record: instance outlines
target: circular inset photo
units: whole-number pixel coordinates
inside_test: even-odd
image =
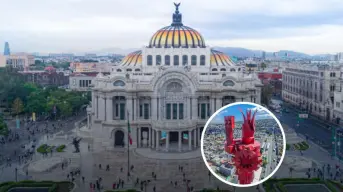
[[[214,176],[223,182],[232,186],[239,187],[248,187],[255,186],[262,183],[274,175],[279,168],[284,158],[286,145],[285,135],[282,127],[278,119],[266,108],[254,103],[244,102],[236,102],[223,107],[217,111],[210,117],[205,126],[201,139],[201,153],[207,167]]]

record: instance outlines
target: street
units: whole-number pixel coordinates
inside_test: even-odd
[[[318,120],[315,120],[311,118],[307,119],[301,119],[299,122],[299,126],[297,126],[298,122],[298,112],[291,108],[286,108],[290,111],[288,113],[284,112],[280,113],[276,113],[273,111],[276,117],[280,120],[281,124],[284,124],[292,128],[298,133],[305,136],[308,136],[308,139],[319,145],[327,150],[331,150],[332,149],[331,140],[331,131],[327,129],[328,125]]]

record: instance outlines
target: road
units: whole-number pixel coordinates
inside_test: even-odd
[[[305,136],[309,136],[309,139],[318,144],[327,150],[331,150],[332,149],[331,140],[331,131],[327,129],[328,125],[328,124],[324,123],[321,121],[312,119],[312,118],[307,119],[303,119],[299,122],[299,126],[297,126],[298,118],[298,111],[295,110],[287,107],[289,111],[288,113],[284,112],[282,112],[282,114],[273,112],[278,118],[281,122],[283,124],[287,125],[295,130],[296,132],[301,134]]]

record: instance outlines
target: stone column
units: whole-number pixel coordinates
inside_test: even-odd
[[[137,144],[137,148],[141,147],[141,128],[139,127],[137,128],[138,132],[138,137]]]
[[[178,141],[178,149],[180,153],[182,150],[182,131],[178,131],[179,140]]]
[[[133,112],[133,116],[134,114],[133,120],[137,120],[138,117],[137,112],[137,98],[135,97],[133,97],[133,109],[134,107]]]
[[[191,114],[192,113],[191,110],[192,103],[191,102],[191,97],[187,97],[186,101],[187,101],[186,105],[183,107],[187,108],[187,113],[183,112],[188,115],[186,116],[188,117],[183,118],[186,119],[186,118],[189,119],[192,117]]]
[[[195,130],[194,128],[193,133],[194,146],[196,149],[197,145],[196,132],[196,128]]]
[[[201,145],[201,138],[202,134],[200,128],[198,128],[198,139],[197,137],[199,144],[200,147]]]
[[[125,117],[127,118],[131,121],[133,121],[132,106],[132,97],[130,96],[126,96],[126,109],[125,113],[126,115],[124,116],[127,116],[127,112],[129,113],[129,117]]]
[[[160,146],[160,141],[159,143],[160,140],[160,136],[159,138],[160,133],[159,132],[161,131],[157,130],[156,131],[156,135],[155,133],[156,137],[156,150],[158,150]]]
[[[87,127],[89,130],[90,126],[90,116],[91,115],[87,114]]]
[[[94,111],[95,117],[97,120],[99,116],[98,109],[98,105],[99,99],[98,95],[95,95],[94,106]]]
[[[154,95],[151,99],[151,119],[153,120],[157,120],[157,109],[158,111],[157,106],[157,99]]]
[[[107,99],[103,96],[99,97],[99,103],[98,110],[99,114],[98,119],[103,120],[105,120],[105,114],[106,116],[105,111],[105,99]]]
[[[111,97],[107,97],[106,106],[106,120],[108,121],[112,121],[113,119],[113,97],[109,96]]]
[[[216,110],[219,110],[222,106],[222,97],[217,97],[216,100]]]
[[[170,134],[168,130],[166,133],[166,151],[169,151],[169,136]]]
[[[154,129],[152,129],[152,144],[151,148],[155,148],[155,147],[156,133]]]
[[[197,120],[198,118],[198,98],[196,97],[192,97],[192,118],[190,119],[194,120]]]
[[[152,130],[153,129],[149,128],[149,139],[148,146],[151,147],[152,145]]]
[[[192,140],[191,131],[188,131],[188,138],[189,150],[192,150]]]
[[[210,98],[210,108],[211,112],[210,115],[214,114],[216,112],[215,103],[215,102],[214,98]]]

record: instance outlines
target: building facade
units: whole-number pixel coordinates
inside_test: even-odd
[[[83,73],[74,73],[70,75],[69,76],[69,89],[76,91],[91,91],[91,89],[93,85],[93,81],[97,75],[99,73],[97,72],[85,72]],[[103,75],[109,75],[110,73],[106,72],[108,73],[103,73]]]
[[[24,78],[26,82],[30,82],[43,86],[61,86],[68,85],[69,83],[69,78],[65,73],[56,71],[56,70],[54,67],[50,66],[48,68],[47,66],[44,70],[36,71],[29,71],[27,70],[19,72]]]
[[[262,84],[255,73],[244,73],[244,66],[235,64],[228,56],[207,46],[204,39],[199,32],[182,24],[182,18],[177,5],[172,24],[157,31],[152,37],[148,45],[126,56],[118,66],[114,66],[110,76],[99,73],[93,81],[92,106],[88,110],[88,120],[94,140],[96,146],[109,147],[126,146],[128,141],[128,121],[130,122],[131,132],[130,134],[133,142],[133,147],[148,147],[157,151],[174,151],[179,152],[197,149],[200,145],[201,134],[207,120],[215,111],[228,104],[238,101],[246,101],[260,103],[261,88]]]
[[[28,66],[34,65],[35,63],[34,56],[26,54],[11,54],[13,55],[6,56],[6,65],[15,68],[22,70],[23,70],[30,67]]]
[[[334,106],[334,93],[338,87],[337,84],[339,82],[341,67],[339,66],[320,65],[316,66],[304,65],[290,65],[283,70],[282,88],[282,96],[283,100],[299,107],[305,110],[309,113],[317,116],[328,121],[332,121],[334,118],[333,112]]]

